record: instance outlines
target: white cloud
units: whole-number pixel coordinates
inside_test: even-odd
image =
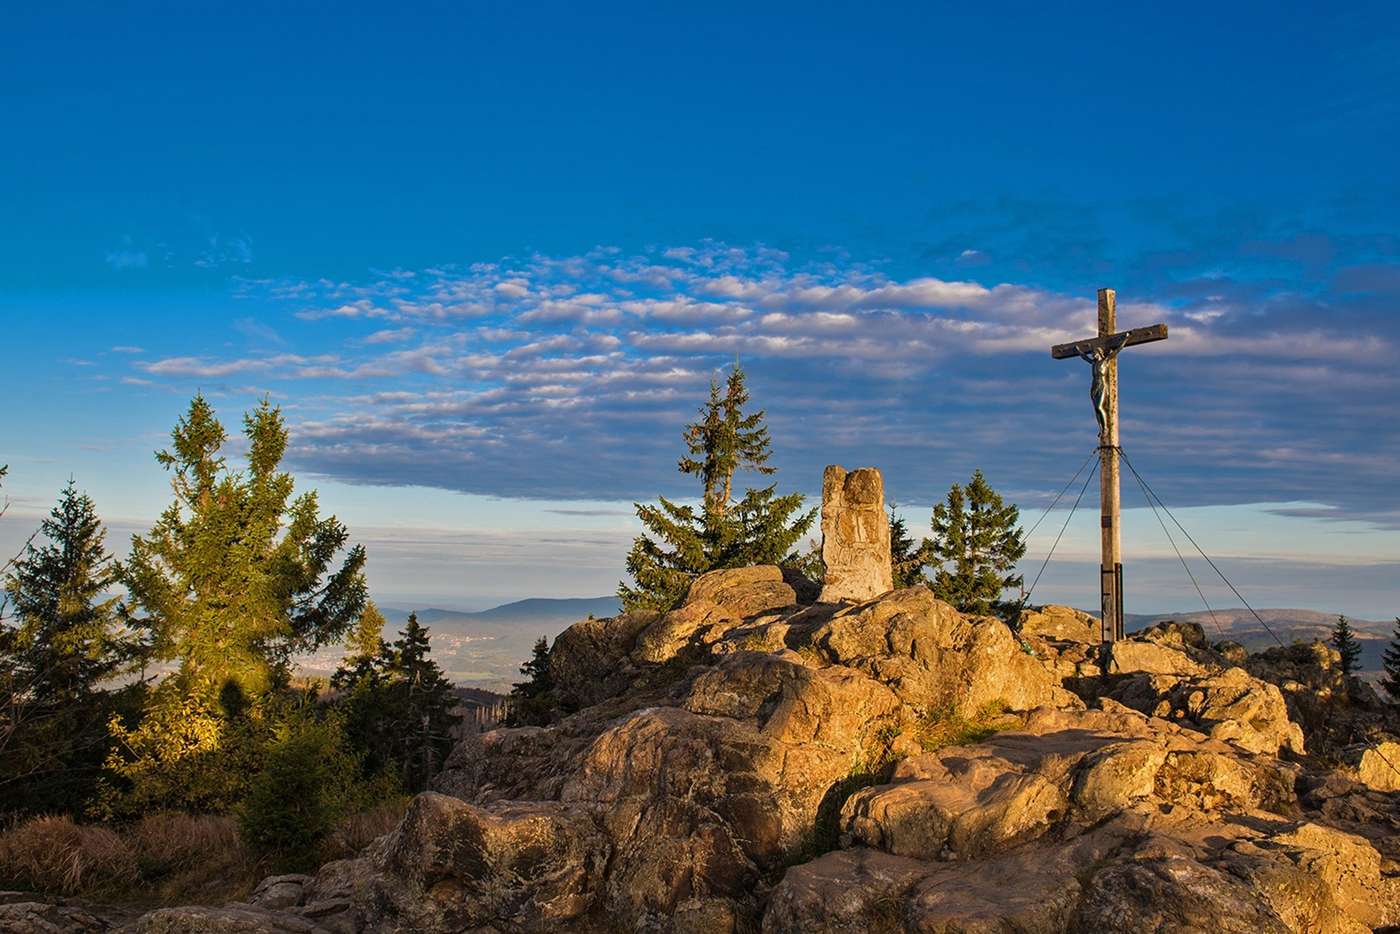
[[[377,331],[364,338],[363,343],[370,345],[402,342],[410,339],[418,332],[412,327],[402,327],[394,329],[385,329]]]

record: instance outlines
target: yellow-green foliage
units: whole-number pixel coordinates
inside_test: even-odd
[[[314,490],[293,498],[293,477],[279,468],[288,441],[281,411],[265,401],[243,419],[248,448],[246,470],[231,470],[220,453],[228,437],[206,399],[197,395],[172,433],[172,449],[156,453],[158,461],[172,472],[173,501],[148,534],[133,537],[124,576],[133,607],[145,614],[139,620],[149,631],[155,657],[180,663],[177,679],[185,691],[211,702],[232,687],[251,700],[273,686],[288,656],[340,639],[359,616],[366,598],[363,548],[351,546],[337,570],[336,557],[348,544],[348,532],[334,517],[321,518]]]
[[[925,751],[935,751],[947,747],[974,744],[1012,726],[1017,722],[1016,718],[1005,713],[1005,705],[998,700],[985,705],[972,717],[964,716],[950,705],[923,712],[916,717],[913,735]]]
[[[103,819],[133,817],[156,810],[181,810],[197,813],[222,813],[232,807],[247,791],[249,779],[259,770],[267,737],[266,727],[257,719],[245,716],[232,721],[200,697],[182,694],[174,684],[168,682],[157,689],[138,726],[128,728],[115,716],[108,726],[115,745],[104,766],[112,778],[104,780],[92,812]]]

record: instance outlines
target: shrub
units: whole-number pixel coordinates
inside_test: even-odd
[[[278,726],[263,767],[252,782],[247,796],[236,810],[243,838],[256,852],[269,856],[278,868],[290,870],[309,867],[316,862],[322,844],[345,816],[370,807],[394,786],[386,779],[367,782],[360,779],[360,759],[348,749],[340,717],[333,715],[319,721],[304,713]]]
[[[268,730],[262,723],[243,716],[230,721],[216,708],[195,698],[183,696],[168,683],[162,686],[137,727],[129,728],[114,716],[108,727],[115,745],[105,764],[109,776],[100,785],[98,798],[91,809],[93,816],[105,819],[135,818],[157,811],[177,810],[198,813],[225,813],[247,792],[249,777],[257,772]]]

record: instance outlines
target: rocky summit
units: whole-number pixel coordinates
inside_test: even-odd
[[[272,877],[244,905],[162,909],[122,923],[130,931],[810,932],[815,931],[1048,932],[1156,931],[1363,932],[1400,924],[1400,795],[1383,763],[1396,747],[1366,748],[1326,763],[1307,754],[1308,738],[1290,714],[1288,692],[1260,675],[1283,671],[1286,684],[1321,677],[1335,659],[1324,646],[1235,665],[1230,646],[1211,646],[1198,627],[1165,623],[1117,645],[1104,674],[1095,620],[1067,608],[1047,607],[1024,614],[1017,632],[998,619],[963,615],[922,588],[892,591],[859,603],[814,603],[814,588],[772,566],[713,572],[696,580],[684,605],[670,612],[581,621],[558,639],[549,660],[562,699],[578,709],[547,727],[501,728],[462,741],[432,790],[416,797],[399,827],[353,859],[329,863],[312,876]],[[0,931],[10,917],[48,918],[38,906],[0,905]]]

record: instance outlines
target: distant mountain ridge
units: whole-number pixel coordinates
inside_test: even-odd
[[[1259,619],[1245,607],[1158,614],[1124,614],[1128,631],[1136,631],[1160,620],[1171,619],[1200,623],[1209,633],[1215,630],[1217,624],[1227,633],[1239,631],[1256,631],[1268,637],[1266,628],[1260,624],[1259,618],[1288,642],[1281,629],[1314,631],[1330,633],[1338,617],[1338,613],[1291,608],[1262,608],[1255,611]],[[1379,621],[1347,617],[1359,636],[1388,638],[1395,621]]]
[[[434,655],[450,678],[459,685],[477,687],[499,692],[509,691],[512,683],[520,680],[519,667],[530,655],[535,639],[544,638],[552,642],[557,635],[573,623],[590,616],[605,617],[615,616],[621,610],[617,596],[583,598],[526,598],[479,611],[468,611],[431,607],[414,609],[421,624],[428,628],[433,642]],[[400,630],[411,610],[400,606],[381,608],[392,630]],[[392,632],[386,632],[386,638],[393,639]]]
[[[561,621],[571,623],[589,616],[604,617],[616,615],[621,609],[617,596],[575,598],[527,598],[499,605],[485,610],[469,611],[431,607],[413,610],[424,625],[446,622],[470,621],[492,623],[524,622],[529,623]],[[391,621],[406,619],[410,610],[402,607],[387,607],[382,610]]]
[[[477,612],[428,606],[414,610],[434,638],[435,654],[456,683],[505,692],[519,678],[518,667],[528,657],[535,639],[543,637],[550,641],[571,624],[591,615],[600,618],[614,616],[621,610],[616,596],[567,598],[524,598]],[[1151,614],[1126,614],[1127,630],[1135,631],[1167,618],[1199,623],[1212,641],[1228,639],[1242,643],[1250,651],[1259,651],[1277,644],[1271,634],[1244,608],[1215,609],[1213,618],[1205,611]],[[1337,614],[1292,608],[1258,609],[1259,616],[1285,646],[1295,640],[1329,639]],[[1378,671],[1394,622],[1350,618],[1362,647],[1362,670],[1369,675]],[[381,608],[390,624],[386,639],[402,626],[410,610],[401,605]]]
[[[1230,608],[1167,614],[1124,614],[1128,632],[1138,631],[1157,621],[1169,619],[1200,624],[1211,641],[1226,639],[1238,642],[1251,652],[1263,651],[1280,643],[1287,645],[1295,641],[1330,640],[1338,614],[1310,610],[1277,608],[1257,609],[1258,618],[1246,608]],[[1395,621],[1386,622],[1348,617],[1361,648],[1360,671],[1365,676],[1374,676],[1381,671],[1383,654],[1390,641]]]

